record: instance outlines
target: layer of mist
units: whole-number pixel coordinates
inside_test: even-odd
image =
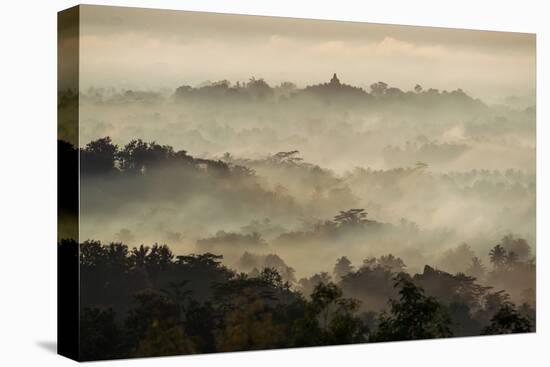
[[[247,83],[209,82],[197,87],[183,86],[172,92],[90,90],[80,94],[82,169],[82,237],[107,241],[121,240],[129,244],[168,243],[179,253],[209,251],[221,253],[232,265],[244,250],[262,254],[277,253],[294,265],[298,274],[303,277],[322,270],[344,251],[353,261],[390,252],[402,257],[412,269],[421,270],[426,263],[437,263],[448,250],[466,242],[481,259],[504,235],[513,234],[535,246],[535,108],[519,109],[502,105],[490,106],[457,90],[449,92],[417,87],[405,92],[378,81],[367,91],[340,82],[335,74],[330,82],[299,89],[289,82],[271,88],[264,80],[251,78]],[[368,230],[330,232],[335,215],[356,207],[366,210]],[[68,97],[63,108],[72,108]]]

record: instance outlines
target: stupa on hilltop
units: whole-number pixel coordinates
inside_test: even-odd
[[[362,98],[368,95],[363,89],[346,84],[341,82],[337,75],[337,73],[333,73],[332,77],[329,82],[308,86],[302,91],[306,93],[312,94],[325,99],[331,99],[338,98],[342,97],[347,99],[357,97]]]
[[[341,85],[340,80],[338,78],[336,73],[334,73],[332,78],[331,79],[329,84],[333,86],[337,86]]]

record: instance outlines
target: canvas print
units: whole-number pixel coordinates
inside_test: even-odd
[[[58,157],[59,161],[59,352],[81,361],[107,359],[179,355],[535,332],[536,318],[535,156],[536,130],[535,72],[536,38],[534,34],[226,14],[85,5],[59,13]]]

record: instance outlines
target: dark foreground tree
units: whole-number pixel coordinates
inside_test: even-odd
[[[138,292],[134,297],[134,308],[131,309],[125,321],[128,340],[130,344],[130,355],[135,357],[158,356],[162,356],[182,354],[191,354],[196,352],[191,339],[186,333],[180,320],[180,310],[177,303],[165,292],[152,289],[148,289]]]
[[[80,320],[80,331],[81,339],[80,356],[82,360],[86,360],[111,359],[120,357],[122,334],[120,328],[116,325],[115,318],[115,314],[112,309],[104,309],[87,307],[82,310]]]
[[[534,302],[515,307],[505,291],[492,292],[490,288],[475,283],[475,278],[461,273],[454,275],[426,266],[423,273],[412,276],[404,272],[405,264],[397,257],[390,255],[366,259],[362,266],[342,277],[338,284],[333,284],[328,273],[321,273],[300,280],[298,290],[279,272],[278,267],[290,274],[289,267],[276,255],[266,255],[256,275],[235,272],[223,265],[223,256],[209,253],[174,256],[167,246],[141,246],[130,251],[123,243],[102,244],[98,241],[89,240],[81,244],[79,257],[77,241],[60,241],[61,258],[76,264],[80,260],[81,286],[80,332],[81,336],[81,358],[85,360],[218,352],[227,351],[313,346],[473,335],[534,332],[536,315]],[[520,266],[534,273],[534,266],[517,260],[514,266],[507,265],[489,274],[517,276]],[[346,257],[340,257],[341,275],[352,267]],[[378,317],[377,311],[388,305],[387,299],[392,299],[386,312]],[[535,299],[532,288],[524,298]],[[361,307],[356,298],[364,302]],[[253,262],[247,267],[259,265]]]
[[[370,337],[370,341],[391,341],[451,337],[452,333],[450,328],[451,324],[451,320],[447,311],[435,298],[425,296],[423,289],[418,287],[411,281],[403,276],[398,276],[395,286],[401,288],[399,292],[400,296],[400,301],[390,300],[390,313],[383,312],[379,319],[379,325],[377,331]]]
[[[225,314],[223,322],[223,329],[216,332],[216,339],[217,351],[239,351],[267,349],[280,347],[284,334],[284,325],[274,322],[272,313],[266,305],[266,300],[252,288],[244,288],[242,292],[234,297],[228,310]]]
[[[298,346],[327,345],[358,343],[365,342],[368,329],[362,321],[356,314],[359,306],[359,301],[351,298],[342,298],[342,290],[335,284],[331,282],[326,284],[322,283],[318,283],[311,295],[311,301],[305,303],[305,314],[303,318],[296,321],[294,325],[293,336],[295,340],[294,344]]]
[[[490,325],[483,329],[482,335],[508,334],[515,333],[525,333],[533,331],[532,325],[529,319],[523,316],[516,310],[512,304],[506,302],[492,318]]]
[[[196,353],[196,350],[191,340],[181,325],[166,323],[160,320],[154,320],[139,341],[133,356],[138,357],[166,356],[175,355],[184,355]]]

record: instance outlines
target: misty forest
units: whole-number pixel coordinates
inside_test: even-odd
[[[58,141],[60,167],[80,159],[80,236],[64,236],[57,245],[62,254],[79,245],[81,358],[85,360],[251,350],[531,332],[535,330],[535,104],[511,98],[499,104],[483,102],[460,89],[449,91],[416,84],[406,91],[378,81],[367,87],[353,86],[335,73],[324,81],[301,88],[289,81],[271,85],[261,77],[235,82],[226,80],[154,90],[91,88],[81,91],[66,90],[59,92],[59,118],[80,112],[79,131],[62,131],[60,135],[78,134],[79,142]],[[60,203],[60,214],[70,203]]]

